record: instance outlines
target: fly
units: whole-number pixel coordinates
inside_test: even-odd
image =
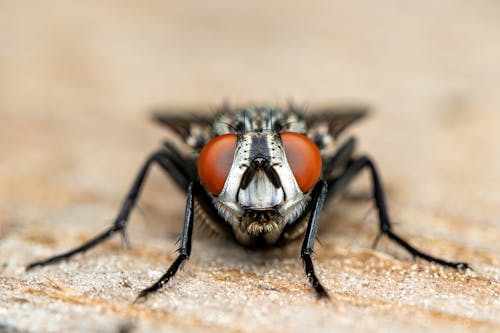
[[[28,265],[27,269],[55,263],[90,249],[119,232],[124,238],[129,215],[136,202],[147,173],[152,165],[158,165],[167,172],[178,186],[186,192],[186,206],[178,256],[161,278],[148,288],[141,291],[138,298],[143,298],[167,284],[191,254],[193,224],[195,215],[203,215],[208,218],[203,219],[214,231],[225,234],[241,245],[248,247],[268,247],[282,245],[303,235],[301,258],[307,276],[318,297],[328,297],[328,293],[316,275],[311,257],[318,228],[322,206],[342,191],[361,170],[368,170],[373,184],[373,197],[378,211],[379,231],[375,243],[384,235],[414,256],[442,265],[458,269],[469,269],[468,263],[448,261],[425,253],[417,249],[394,232],[387,210],[384,190],[374,162],[366,155],[354,155],[356,141],[354,136],[340,142],[339,135],[353,123],[367,115],[364,108],[352,108],[344,110],[333,108],[306,113],[293,107],[283,108],[249,106],[241,109],[231,109],[223,106],[213,117],[176,115],[161,113],[155,114],[155,120],[167,127],[182,139],[189,153],[169,141],[165,142],[162,148],[150,155],[140,170],[122,205],[113,225],[108,229],[82,245],[67,252]]]

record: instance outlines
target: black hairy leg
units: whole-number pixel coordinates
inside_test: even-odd
[[[314,248],[314,243],[317,233],[320,215],[326,195],[327,186],[326,182],[320,180],[313,190],[313,196],[311,202],[311,211],[301,250],[301,256],[306,274],[318,297],[319,298],[327,298],[329,297],[327,292],[320,282],[315,273],[311,256]]]
[[[146,161],[137,176],[127,195],[117,216],[112,226],[85,243],[73,249],[47,259],[31,263],[26,267],[26,271],[39,266],[44,266],[55,263],[86,251],[98,245],[117,233],[120,233],[125,241],[127,240],[126,233],[126,229],[127,223],[130,213],[136,202],[147,174],[151,166],[156,163],[162,167],[173,179],[181,188],[186,188],[191,181],[190,174],[183,166],[177,155],[164,150],[160,150],[152,154]]]
[[[370,158],[365,155],[355,159],[351,159],[342,175],[332,179],[327,179],[328,187],[327,200],[338,194],[349,184],[351,180],[363,170],[368,168],[372,180],[373,188],[373,195],[378,212],[379,226],[379,233],[375,240],[374,245],[375,247],[381,236],[386,236],[407,251],[414,257],[418,257],[428,261],[436,263],[443,266],[451,267],[457,269],[470,269],[469,265],[464,262],[458,262],[450,261],[430,255],[419,250],[398,235],[393,231],[392,224],[388,214],[385,197],[382,184],[378,173],[374,164]]]
[[[180,246],[178,250],[179,254],[175,261],[171,265],[163,276],[159,280],[149,287],[141,291],[135,301],[145,298],[150,294],[163,287],[177,272],[184,262],[188,260],[191,253],[193,224],[194,218],[194,191],[201,189],[198,187],[194,188],[192,181],[188,186],[184,221],[180,241]]]

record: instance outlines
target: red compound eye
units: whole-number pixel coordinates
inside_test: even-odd
[[[215,195],[220,195],[232,165],[237,141],[237,134],[225,134],[216,137],[206,144],[201,151],[198,160],[198,171],[200,179],[202,183],[208,191]]]
[[[322,162],[320,152],[316,145],[310,139],[303,135],[295,132],[284,132],[280,134],[282,142],[289,165],[300,188],[304,192],[309,191],[317,182],[321,174]]]

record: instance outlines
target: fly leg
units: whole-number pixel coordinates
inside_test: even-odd
[[[313,252],[314,244],[318,228],[320,214],[326,195],[327,186],[326,181],[320,180],[313,190],[313,197],[311,203],[312,204],[311,211],[301,250],[301,258],[303,262],[306,275],[317,294],[318,298],[329,298],[328,294],[325,289],[321,284],[315,273],[311,256]]]
[[[176,183],[182,188],[187,188],[190,181],[190,172],[184,168],[181,162],[176,155],[164,150],[160,150],[152,154],[147,160],[141,169],[127,195],[117,216],[113,225],[105,231],[83,244],[73,249],[47,259],[30,263],[26,268],[27,271],[35,267],[49,265],[71,257],[77,254],[88,250],[103,242],[115,234],[119,232],[125,241],[127,239],[125,231],[129,215],[136,202],[146,176],[151,166],[155,163],[159,164],[166,172],[170,174]]]
[[[171,265],[163,276],[159,280],[149,287],[141,291],[137,297],[136,301],[140,299],[145,298],[151,293],[163,287],[177,272],[184,262],[188,260],[191,253],[193,224],[194,216],[194,195],[193,182],[191,182],[188,187],[184,221],[180,242],[180,247],[178,250],[179,254],[175,261]],[[195,187],[198,192],[200,187]]]
[[[379,233],[375,241],[375,245],[381,236],[385,235],[390,239],[409,252],[412,256],[421,258],[430,262],[434,262],[443,266],[447,266],[457,269],[466,269],[471,267],[466,263],[448,261],[425,253],[417,249],[412,245],[393,232],[392,225],[388,214],[383,187],[381,183],[380,178],[374,164],[371,159],[366,156],[362,156],[356,159],[352,159],[341,176],[328,180],[329,191],[328,198],[330,198],[346,187],[349,182],[364,169],[367,168],[370,172],[373,185],[373,194],[376,206],[378,210],[379,222]]]
[[[311,210],[301,250],[301,256],[306,274],[318,297],[319,298],[330,298],[325,288],[323,287],[315,273],[312,259],[312,255],[314,247],[314,243],[317,233],[320,213],[323,206],[324,202],[328,197],[331,191],[327,191],[327,183],[321,179],[313,190],[311,205],[307,210]],[[351,137],[338,149],[336,153],[324,162],[323,174],[330,174],[334,173],[340,168],[345,167],[349,161],[355,148],[356,142],[355,138]]]

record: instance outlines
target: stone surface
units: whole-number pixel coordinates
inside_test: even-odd
[[[145,332],[155,330],[173,332],[304,332],[401,332],[499,332],[500,326],[500,138],[499,5],[497,1],[447,1],[377,2],[377,7],[362,1],[285,2],[271,1],[260,4],[220,1],[205,2],[63,2],[1,2],[0,12],[0,331]],[[250,251],[196,229],[192,258],[170,285],[144,302],[132,303],[139,291],[157,279],[173,260],[183,215],[184,197],[158,169],[152,172],[139,203],[142,212],[133,212],[130,225],[131,249],[123,249],[118,238],[69,261],[25,273],[25,264],[73,247],[109,226],[134,176],[146,156],[169,134],[149,122],[149,109],[166,106],[197,106],[205,113],[225,99],[238,104],[249,102],[282,103],[288,99],[311,105],[350,101],[373,105],[371,117],[351,130],[359,137],[359,150],[375,157],[387,189],[389,209],[398,232],[420,248],[439,256],[469,262],[475,271],[457,272],[413,259],[385,239],[375,250],[370,247],[377,231],[376,214],[368,197],[370,186],[367,174],[359,177],[342,200],[335,201],[324,211],[315,258],[317,271],[332,296],[331,302],[317,301],[304,276],[298,254],[300,243],[266,252]]]

